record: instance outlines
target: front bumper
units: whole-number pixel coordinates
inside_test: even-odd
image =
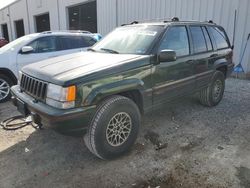
[[[87,129],[95,112],[96,106],[92,106],[79,108],[69,109],[63,110],[65,109],[57,109],[46,104],[42,102],[36,101],[35,101],[33,97],[30,96],[25,93],[20,91],[20,87],[17,85],[11,88],[12,97],[13,103],[15,106],[17,100],[19,100],[23,102],[28,110],[29,114],[35,116],[37,120],[40,120],[40,122],[43,126],[52,128],[57,130],[61,132],[74,132],[83,131]]]

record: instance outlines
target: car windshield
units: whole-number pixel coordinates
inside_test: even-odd
[[[31,36],[27,35],[28,36],[24,36],[17,39],[9,43],[1,48],[0,47],[0,52],[3,52],[11,49],[16,47],[17,46],[18,46],[23,43],[30,40],[31,38]]]
[[[109,34],[92,48],[91,50],[94,51],[110,53],[129,54],[146,54],[151,46],[153,42],[159,34],[160,34],[164,27],[163,26],[151,25],[134,25],[130,26],[126,26],[115,29],[114,31]]]

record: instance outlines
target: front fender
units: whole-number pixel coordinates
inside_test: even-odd
[[[105,84],[98,87],[92,90],[83,102],[85,106],[96,104],[106,97],[112,95],[128,91],[135,90],[140,91],[138,92],[142,93],[144,89],[144,83],[142,80],[134,78],[129,79],[123,80],[122,80],[111,83]]]

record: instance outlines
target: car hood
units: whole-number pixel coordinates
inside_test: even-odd
[[[90,75],[97,72],[119,66],[135,60],[140,59],[141,55],[113,54],[108,53],[90,52],[82,52],[78,53],[72,54],[49,59],[25,66],[22,70],[24,73],[36,78],[49,82],[61,85],[65,85],[67,81],[76,79],[77,78]]]

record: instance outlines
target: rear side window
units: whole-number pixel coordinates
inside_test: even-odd
[[[203,33],[205,37],[208,51],[211,51],[213,49],[210,37],[209,36],[206,28],[204,27],[202,27]]]
[[[60,36],[59,39],[61,45],[61,49],[59,50],[67,50],[72,49],[83,48],[91,46],[96,42],[94,41],[93,41],[91,37],[85,36],[86,37],[80,36]]]
[[[225,35],[224,31],[223,31],[216,27],[210,27],[212,26],[208,27],[209,29],[210,36],[212,35],[215,41],[216,45],[218,49],[221,49],[229,47],[229,45],[227,41],[226,35]]]
[[[166,34],[163,38],[162,42],[159,49],[160,50],[170,49],[175,51],[177,56],[182,56],[189,55],[189,43],[188,38],[187,31],[185,26],[173,26],[168,29]]]
[[[194,53],[198,53],[205,52],[207,51],[207,47],[205,38],[202,30],[200,26],[190,26],[190,30],[193,42],[194,52]]]

